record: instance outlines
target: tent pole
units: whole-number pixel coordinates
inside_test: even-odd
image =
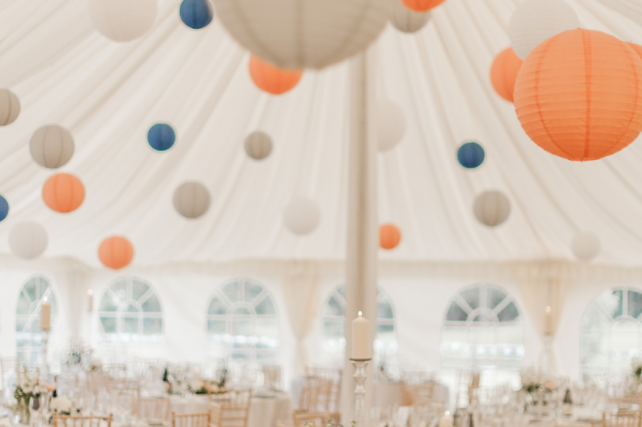
[[[357,54],[350,62],[349,158],[348,167],[348,228],[346,270],[346,297],[345,324],[346,354],[342,388],[342,421],[347,427],[354,418],[355,400],[354,392],[355,382],[353,378],[354,368],[348,359],[351,355],[351,322],[361,310],[365,318],[370,321],[370,338],[372,347],[376,330],[376,320],[378,228],[376,190],[376,142],[374,132],[374,122],[370,119],[374,100],[373,48]],[[373,397],[372,384],[373,362],[371,362],[367,372],[365,412],[368,426]]]

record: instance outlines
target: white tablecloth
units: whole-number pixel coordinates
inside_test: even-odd
[[[375,382],[373,386],[373,403],[375,407],[384,407],[401,406],[403,393],[403,385],[399,382]],[[449,392],[447,387],[439,383],[435,383],[433,391],[433,400],[447,404],[449,401]]]
[[[289,426],[293,424],[292,399],[289,394],[282,393],[272,397],[253,397],[251,403],[248,427],[276,427],[278,421],[285,425]]]
[[[208,396],[204,395],[198,395],[187,398],[176,396],[172,396],[170,399],[170,411],[174,412],[178,414],[197,413],[201,413],[208,412],[209,408],[209,400]]]

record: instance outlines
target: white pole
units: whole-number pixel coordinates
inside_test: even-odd
[[[376,144],[372,117],[374,100],[373,51],[370,49],[359,54],[350,61],[350,89],[351,93],[350,114],[348,217],[348,240],[346,267],[347,284],[346,289],[346,313],[345,324],[346,356],[342,388],[342,423],[347,426],[354,419],[355,395],[354,367],[349,360],[351,356],[351,323],[361,310],[365,318],[369,320],[370,330],[371,354],[374,355],[372,347],[376,331],[377,263],[378,247],[378,227],[376,193]],[[367,372],[365,410],[367,427],[369,422],[372,399],[372,383],[373,363],[370,363]]]

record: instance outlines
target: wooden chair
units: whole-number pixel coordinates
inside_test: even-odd
[[[306,377],[300,391],[299,396],[299,402],[297,412],[317,412],[317,404],[318,396],[317,398],[318,388],[318,378],[314,377]]]
[[[111,427],[112,419],[112,415],[104,416],[65,416],[54,413],[53,418],[53,427]]]
[[[324,412],[329,412],[333,418],[340,418],[340,399],[342,376],[342,370],[338,369],[317,367],[306,367],[306,375],[311,383],[315,383],[316,393],[311,411]]]
[[[132,408],[132,415],[136,418],[143,420],[156,420],[165,421],[169,420],[170,412],[170,402],[169,398],[136,398]]]
[[[642,411],[620,411],[616,413],[611,413],[603,412],[603,418],[602,427],[640,427],[642,419]]]
[[[294,427],[302,427],[307,423],[311,423],[315,427],[325,427],[328,420],[332,418],[330,413],[326,412],[312,412],[308,413],[295,413],[293,416],[294,423]]]
[[[252,395],[252,391],[248,389],[244,390],[233,390],[226,393],[216,394],[210,394],[211,402],[220,405],[220,414],[219,419],[212,421],[219,427],[247,427]]]
[[[210,427],[211,423],[211,414],[208,412],[202,413],[180,414],[176,414],[172,411],[172,427]]]

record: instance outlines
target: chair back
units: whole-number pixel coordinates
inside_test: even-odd
[[[640,427],[642,418],[641,415],[642,411],[620,411],[616,413],[603,412],[603,420],[602,427]]]
[[[252,391],[248,389],[243,390],[232,390],[225,393],[215,394],[211,394],[211,401],[220,406],[220,414],[218,422],[214,420],[215,424],[219,427],[247,427],[251,403]]]
[[[305,402],[307,405],[312,404],[308,411],[340,413],[340,399],[342,376],[342,370],[333,368],[313,367],[306,367],[306,383],[309,382],[311,392],[309,402]],[[304,397],[302,392],[301,398]]]
[[[111,427],[112,419],[112,415],[104,416],[65,416],[54,413],[53,418],[53,427]]]
[[[301,413],[295,413],[293,416],[294,423],[294,427],[303,427],[305,424],[310,423],[315,427],[322,427],[326,426],[328,421],[331,417],[330,413],[326,412],[303,412]]]
[[[170,402],[169,398],[136,398],[132,408],[132,414],[135,418],[143,420],[159,420],[164,421],[169,420],[170,412]]]
[[[264,387],[274,390],[281,390],[282,385],[281,382],[281,365],[263,365],[262,370],[264,381]]]
[[[211,415],[208,411],[204,413],[178,414],[172,413],[172,427],[210,427],[211,421]]]

